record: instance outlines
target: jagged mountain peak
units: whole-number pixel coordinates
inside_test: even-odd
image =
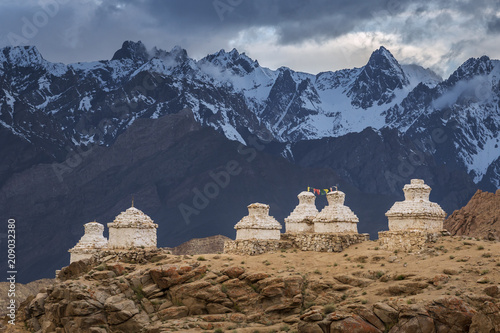
[[[208,55],[200,61],[203,62],[209,62],[217,66],[220,66],[224,68],[239,68],[239,70],[235,70],[235,73],[241,74],[245,72],[250,73],[256,68],[260,66],[257,60],[254,60],[247,56],[244,52],[240,53],[237,49],[233,48],[230,52],[226,52],[223,48],[216,53]]]
[[[181,47],[177,45],[170,50],[171,51],[166,51],[162,49],[159,49],[155,47],[150,51],[150,56],[153,58],[158,58],[164,60],[171,59],[175,61],[177,63],[181,63],[185,62],[188,58],[188,54],[186,50]]]
[[[392,54],[392,53],[383,46],[373,52],[370,57],[365,67],[365,70],[372,69],[379,69],[387,71],[391,71],[396,75],[404,77],[404,73],[399,63]]]
[[[370,108],[375,104],[380,105],[390,103],[395,97],[394,91],[410,84],[401,66],[391,53],[385,47],[381,46],[380,48],[372,53],[368,62],[363,68],[353,84],[347,95],[352,98],[352,105],[356,107],[360,107],[364,109]]]
[[[46,61],[41,54],[35,46],[9,46],[4,48],[0,54],[0,62],[7,61],[13,65],[21,67],[27,67],[32,66],[37,64],[41,64]]]
[[[144,62],[148,61],[150,57],[148,52],[144,44],[140,41],[136,42],[130,41],[125,41],[120,49],[116,51],[111,60],[117,60],[130,59],[136,62]]]
[[[474,77],[474,76],[487,75],[492,71],[495,66],[494,62],[487,56],[485,55],[479,58],[470,58],[463,63],[458,69],[454,71],[446,81],[446,85],[453,85],[457,82],[461,80],[468,80]]]

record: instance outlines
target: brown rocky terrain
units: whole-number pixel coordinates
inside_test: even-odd
[[[465,207],[455,211],[448,217],[444,223],[444,228],[448,230],[452,235],[468,235],[466,236],[495,240],[500,240],[500,190],[497,190],[496,193],[484,192],[478,189]]]
[[[29,295],[36,295],[40,289],[48,286],[54,283],[54,279],[39,279],[26,284],[16,283],[16,289],[15,291],[17,300],[22,300],[26,299]],[[3,295],[0,298],[0,316],[6,315],[7,311],[7,307],[9,300],[7,296],[10,288],[10,282],[0,282],[0,295]]]
[[[222,254],[183,256],[168,254],[166,249],[119,252],[103,252],[99,258],[76,262],[63,269],[55,283],[25,301],[18,312],[18,332],[34,331],[49,332],[242,332],[386,332],[394,333],[461,332],[500,332],[500,242],[450,236],[441,238],[424,251],[409,253],[393,252],[380,249],[376,241],[369,241],[354,245],[339,253],[304,252],[290,249],[256,256],[245,256]]]

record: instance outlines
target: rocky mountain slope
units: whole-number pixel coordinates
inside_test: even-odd
[[[359,229],[374,233],[384,227],[385,221],[376,217],[383,209],[387,210],[394,201],[390,197],[363,193],[344,181],[329,169],[299,167],[279,157],[264,152],[260,141],[256,139],[254,146],[246,147],[237,142],[228,140],[221,134],[210,128],[202,127],[194,120],[192,112],[186,111],[156,119],[139,119],[109,147],[96,147],[61,163],[53,164],[42,164],[15,175],[0,189],[0,206],[9,208],[9,212],[15,213],[17,238],[18,280],[25,282],[44,277],[53,277],[55,271],[69,262],[68,249],[72,248],[83,235],[83,224],[95,219],[104,224],[111,222],[121,212],[130,206],[133,195],[135,199],[135,205],[153,218],[158,225],[158,246],[174,247],[195,237],[204,237],[222,234],[235,238],[234,225],[244,216],[248,214],[247,205],[253,202],[263,202],[271,205],[271,214],[281,221],[291,212],[297,203],[297,194],[311,184],[338,184],[349,194],[348,203],[361,219]],[[324,196],[318,199],[318,207],[322,208],[326,201]]]
[[[478,190],[466,205],[460,209],[453,212],[444,223],[444,227],[453,235],[465,235],[478,238],[482,238],[496,240],[500,240],[500,189],[493,193],[485,192]]]
[[[73,332],[160,332],[165,331],[198,332],[212,330],[239,332],[387,332],[391,333],[470,332],[495,332],[500,330],[500,255],[500,242],[470,240],[460,237],[443,237],[422,253],[394,253],[379,249],[376,242],[365,242],[349,248],[342,253],[324,253],[292,251],[248,257],[233,255],[178,256],[167,254],[164,250],[103,253],[100,258],[73,263],[61,271],[60,280],[25,301],[18,312],[19,326],[25,325],[33,331],[51,332],[60,329]]]
[[[442,163],[467,172],[474,182],[496,189],[500,183],[497,162],[499,155],[497,132],[500,125],[498,77],[500,62],[486,57],[468,60],[444,81],[435,74],[416,65],[401,65],[385,47],[375,50],[364,67],[312,75],[294,71],[286,67],[270,70],[236,50],[229,52],[222,50],[197,61],[188,57],[187,52],[178,46],[168,52],[156,49],[148,51],[142,43],[126,41],[110,60],[65,65],[50,63],[33,47],[7,47],[0,51],[0,123],[3,128],[33,144],[43,157],[48,156],[60,161],[76,148],[97,144],[109,145],[138,118],[156,118],[190,108],[200,124],[217,129],[230,139],[245,142],[244,136],[248,130],[260,138],[288,143],[327,137],[336,137],[371,127],[377,130],[388,127],[396,129]],[[444,140],[438,148],[428,143],[437,140]]]
[[[402,65],[383,47],[375,51],[364,67],[311,75],[283,67],[273,71],[235,50],[218,52],[197,61],[178,46],[169,52],[157,49],[149,50],[140,42],[125,42],[110,60],[72,64],[57,64],[46,61],[34,47],[8,47],[0,50],[0,200],[2,218],[16,217],[19,237],[21,282],[52,276],[54,271],[68,262],[67,252],[81,237],[84,223],[95,219],[105,224],[129,206],[132,195],[136,198],[137,205],[159,224],[159,245],[173,247],[189,239],[217,234],[233,237],[235,224],[246,212],[246,205],[257,201],[271,204],[271,214],[281,221],[294,209],[297,194],[309,186],[323,188],[338,184],[347,195],[347,203],[360,218],[359,231],[371,233],[387,229],[384,214],[393,202],[402,198],[401,188],[412,178],[422,178],[433,187],[431,198],[450,212],[462,206],[478,188],[493,191],[498,187],[500,171],[497,137],[499,125],[499,62],[486,57],[468,60],[445,81],[417,65]],[[226,185],[224,176],[229,166],[237,166]],[[318,197],[318,209],[326,203],[324,197]]]
[[[44,288],[54,283],[53,279],[42,279],[40,280],[36,280],[26,284],[16,283],[16,289],[15,291],[16,295],[16,299],[21,301],[32,295],[36,295],[40,289]],[[5,316],[8,311],[7,308],[10,300],[7,296],[9,293],[10,286],[10,282],[0,282],[0,290],[1,294],[5,296],[0,299],[0,316]]]

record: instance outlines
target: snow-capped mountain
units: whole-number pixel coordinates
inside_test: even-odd
[[[189,57],[180,46],[168,51],[155,49],[148,51],[142,43],[126,41],[110,60],[65,65],[47,62],[34,47],[7,47],[0,51],[0,125],[59,159],[67,155],[68,147],[84,147],[94,144],[109,145],[138,118],[156,118],[190,108],[198,122],[222,132],[227,138],[245,143],[245,133],[253,133],[260,137],[286,143],[340,136],[370,127],[375,129],[392,128],[420,143],[424,151],[436,156],[437,160],[457,168],[467,170],[477,184],[488,174],[487,184],[500,184],[496,168],[489,168],[499,156],[497,132],[500,125],[498,75],[500,71],[500,62],[485,57],[468,60],[444,81],[434,73],[417,65],[400,65],[388,50],[382,47],[373,52],[365,67],[313,74],[297,72],[285,67],[273,70],[263,67],[256,61],[234,49],[229,52],[222,50],[197,61]],[[435,139],[437,129],[447,141],[438,147],[424,144]]]

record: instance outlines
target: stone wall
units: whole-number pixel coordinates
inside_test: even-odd
[[[357,233],[357,222],[329,222],[325,223],[316,221],[314,223],[314,232],[317,233]]]
[[[123,248],[127,249],[131,247],[156,247],[157,243],[157,239],[156,228],[146,227],[141,227],[143,226],[133,228],[127,227],[118,227],[114,226],[109,228],[109,237],[108,248]]]
[[[224,247],[224,253],[244,255],[256,255],[268,252],[275,252],[284,249],[296,249],[304,251],[329,252],[340,252],[353,244],[360,243],[369,240],[369,234],[347,233],[340,233],[336,234],[328,233],[287,233],[281,234],[281,240],[260,240],[256,239],[250,240],[244,240],[226,241]]]
[[[241,229],[237,230],[237,239],[240,240],[258,239],[265,240],[279,240],[280,238],[280,230],[266,229]]]
[[[443,232],[428,232],[420,230],[406,230],[404,231],[383,231],[378,233],[379,237],[379,244],[385,249],[393,251],[397,250],[409,252],[410,251],[420,251],[426,248],[431,243],[435,243],[439,237],[443,236]]]
[[[432,216],[418,215],[411,217],[391,217],[388,222],[389,230],[394,231],[405,231],[413,229],[418,229],[423,231],[432,232],[438,232],[443,229],[443,218],[441,217],[437,218]]]

